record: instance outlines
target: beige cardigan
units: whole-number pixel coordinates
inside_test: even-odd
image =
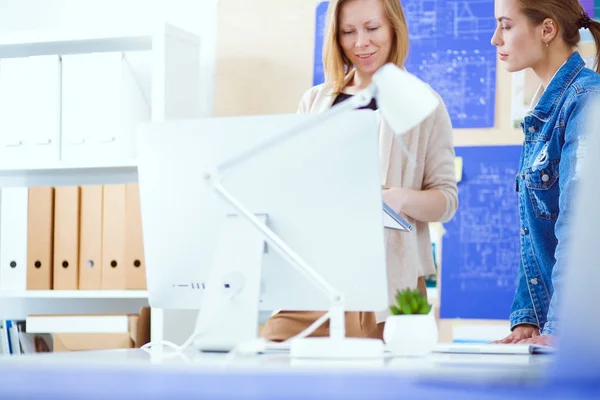
[[[395,135],[385,121],[380,118],[379,143],[382,183],[383,187],[405,187],[418,190],[439,189],[446,199],[446,207],[440,222],[446,222],[453,217],[458,207],[457,186],[454,163],[455,156],[451,120],[439,94],[440,103],[436,110],[425,120],[415,128],[403,135]],[[388,298],[392,300],[397,289],[416,288],[418,277],[435,274],[434,264],[428,223],[406,219],[414,225],[413,231],[408,233],[385,229],[388,287]],[[303,96],[298,108],[298,113],[319,113],[327,111],[332,105],[335,98],[330,85],[326,83],[311,88]],[[389,313],[386,309],[376,313],[377,323],[384,322]],[[410,154],[414,155],[416,164],[407,159],[401,145],[402,141]]]

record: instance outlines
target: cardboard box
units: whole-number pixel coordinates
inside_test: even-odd
[[[120,349],[133,348],[138,348],[150,341],[150,307],[145,307],[140,310],[140,315],[131,315],[129,318],[129,333],[104,333],[100,334],[92,333],[88,333],[70,334],[66,333],[54,334],[53,343],[53,352],[96,350]]]
[[[121,349],[126,348],[133,348],[133,343],[130,334],[119,333],[113,334],[70,334],[63,333],[59,334],[54,334],[53,347],[54,352],[76,351],[93,350]]]
[[[150,329],[151,313],[150,307],[142,307],[140,311],[139,315],[134,324],[130,319],[130,323],[132,323],[130,330],[131,337],[134,341],[134,347],[139,348],[145,344],[151,341]]]

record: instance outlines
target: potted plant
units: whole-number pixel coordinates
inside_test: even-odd
[[[432,306],[428,304],[426,296],[422,295],[418,289],[405,289],[401,291],[397,290],[395,297],[395,303],[390,306],[391,315],[386,319],[384,331],[384,340],[389,350],[395,355],[414,356],[423,356],[431,353],[438,340],[438,331],[436,322],[432,310]]]

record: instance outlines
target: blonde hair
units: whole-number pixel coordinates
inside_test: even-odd
[[[339,19],[341,8],[349,0],[330,0],[328,7],[322,57],[325,77],[326,81],[332,85],[333,89],[333,94],[339,94],[343,88],[348,73],[352,70],[353,66],[348,58],[345,56],[339,40]],[[392,29],[392,46],[388,61],[393,63],[399,67],[403,67],[408,55],[409,46],[408,29],[404,13],[399,0],[381,0],[384,4],[384,8],[387,18]]]

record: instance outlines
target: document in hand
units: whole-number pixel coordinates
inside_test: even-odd
[[[384,227],[388,229],[400,230],[401,231],[410,232],[412,229],[412,225],[401,216],[392,209],[385,203],[383,203],[384,219]]]

